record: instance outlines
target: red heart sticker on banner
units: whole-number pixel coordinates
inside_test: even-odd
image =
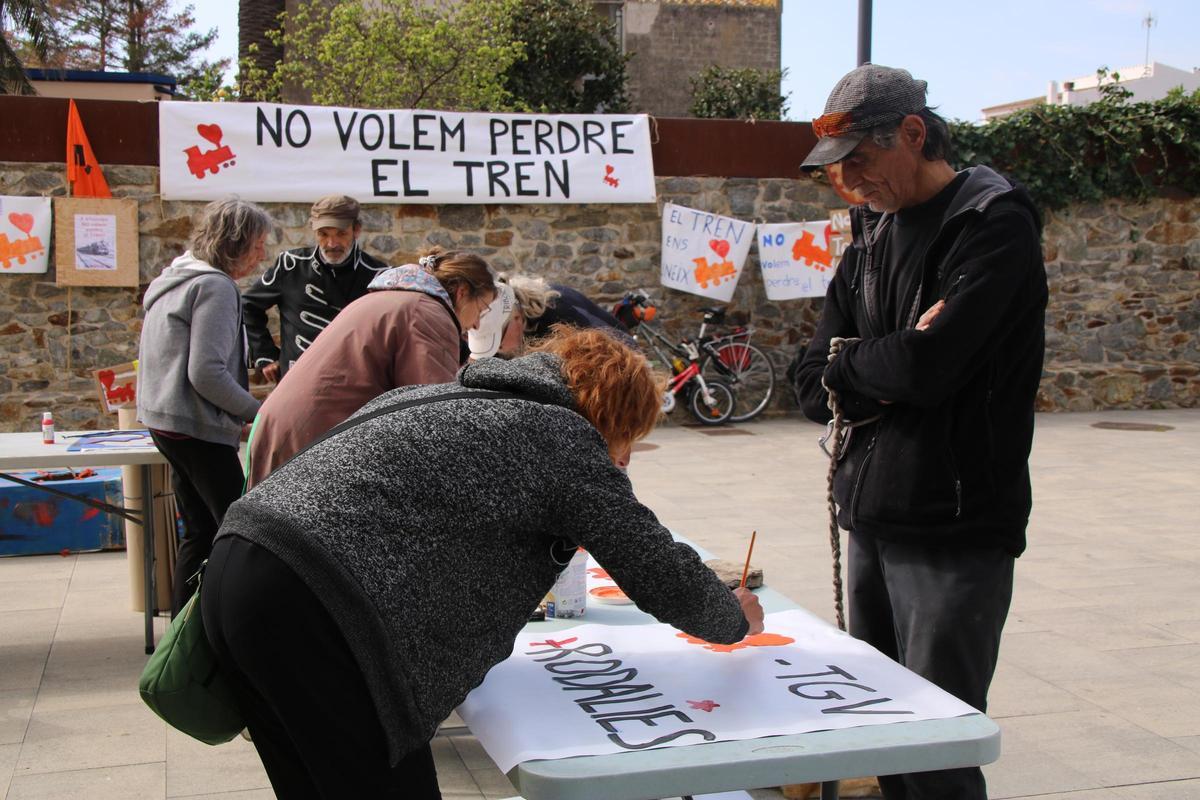
[[[606,165],[605,168],[606,176],[611,175],[614,171],[614,167],[611,165]]]
[[[223,132],[219,125],[213,124],[201,124],[196,126],[199,134],[214,145],[219,146],[223,136]]]
[[[30,214],[13,212],[7,216],[11,224],[29,236],[34,223],[34,217]]]
[[[722,240],[710,240],[709,245],[711,249],[715,252],[723,259],[728,255],[730,248],[728,240],[720,239]]]

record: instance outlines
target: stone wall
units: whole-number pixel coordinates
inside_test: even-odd
[[[780,69],[781,20],[779,4],[738,5],[718,3],[626,2],[624,6],[624,49],[633,56],[628,67],[628,88],[633,110],[658,116],[689,117],[692,97],[690,78],[714,63],[723,67],[774,70]]]
[[[1052,297],[1047,322],[1048,362],[1039,405],[1046,410],[1200,406],[1200,277],[1200,199],[1079,207],[1050,217],[1045,238]],[[695,332],[703,299],[659,288],[660,219],[657,205],[570,206],[540,205],[453,206],[377,205],[364,209],[362,240],[368,249],[394,264],[409,261],[427,244],[470,249],[485,256],[497,269],[529,272],[575,286],[605,305],[616,301],[627,288],[645,287],[660,301],[660,318],[673,336]],[[55,286],[53,267],[47,275],[0,275],[0,430],[36,430],[42,410],[53,410],[60,429],[106,427],[115,421],[99,413],[91,370],[135,359],[140,328],[140,290]],[[829,187],[809,179],[665,178],[658,178],[659,199],[749,220],[781,222],[823,218],[842,204]],[[158,197],[156,167],[105,166],[114,195],[139,199],[140,264],[143,287],[183,248],[199,203],[165,202]],[[766,302],[754,250],[732,304],[734,315],[755,325],[755,341],[770,352],[781,380],[787,361],[814,330],[822,300]],[[0,195],[64,195],[61,164],[0,163]],[[270,241],[272,251],[308,243],[307,207],[299,204],[267,204],[277,224]],[[780,391],[773,411],[794,409],[786,390]]]

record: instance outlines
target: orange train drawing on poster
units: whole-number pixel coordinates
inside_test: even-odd
[[[38,236],[32,236],[14,241],[10,241],[6,234],[0,233],[0,267],[7,269],[11,268],[14,260],[19,264],[25,264],[29,257],[46,249]]]
[[[792,249],[792,258],[796,261],[804,261],[810,266],[822,272],[832,266],[832,256],[828,244],[832,230],[828,224],[825,229],[825,235],[827,246],[823,248],[817,244],[811,231],[804,231],[794,243]]]
[[[723,280],[736,280],[737,270],[733,263],[726,258],[731,248],[727,239],[715,239],[708,242],[709,246],[722,260],[718,262],[709,262],[706,257],[693,258],[693,262],[696,266],[694,273],[694,277],[699,287],[708,289],[710,281],[715,287],[720,285]]]

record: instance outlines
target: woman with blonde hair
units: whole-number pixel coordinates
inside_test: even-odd
[[[492,271],[486,261],[476,254],[434,248],[425,252],[417,262],[381,272],[369,283],[368,294],[350,304],[325,328],[275,388],[260,410],[250,445],[249,486],[255,485],[307,444],[382,393],[402,386],[449,382],[459,367],[462,333],[474,329],[496,294]]]
[[[265,242],[273,223],[259,206],[232,197],[211,203],[203,211],[191,237],[190,249],[171,263],[149,284],[144,297],[145,314],[139,348],[137,400],[138,418],[149,428],[154,442],[172,468],[173,493],[184,523],[184,536],[178,551],[173,588],[173,613],[178,613],[193,590],[187,583],[210,552],[211,544],[228,506],[241,494],[243,474],[236,454],[244,423],[254,418],[260,403],[249,393],[241,301],[237,281],[249,275],[265,257]]]
[[[439,797],[429,742],[439,725],[496,663],[507,657],[518,634],[577,547],[585,547],[638,605],[663,621],[706,641],[731,643],[762,630],[762,610],[751,592],[728,590],[689,546],[676,543],[650,510],[638,502],[624,471],[633,443],[650,432],[658,416],[660,385],[643,357],[598,331],[563,328],[527,356],[515,360],[486,359],[464,366],[454,384],[401,388],[373,400],[338,430],[301,453],[232,506],[215,545],[201,597],[205,628],[221,666],[228,674],[253,739],[278,797]]]
[[[566,285],[550,283],[538,276],[500,273],[497,298],[478,328],[468,334],[468,345],[473,359],[497,355],[510,358],[549,335],[554,326],[564,324],[579,328],[593,328],[603,330],[629,346],[636,346],[617,319],[579,291]]]

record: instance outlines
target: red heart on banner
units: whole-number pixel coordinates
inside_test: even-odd
[[[215,146],[219,146],[223,136],[223,132],[219,125],[213,124],[199,124],[197,128],[198,133],[204,138],[210,142]]]
[[[611,165],[606,165],[605,168],[606,176],[612,174],[615,168]]]
[[[115,379],[115,372],[112,370],[100,370],[96,375],[105,389],[110,389]]]
[[[28,236],[31,232],[34,222],[34,217],[30,214],[13,212],[8,215],[9,222]]]
[[[722,239],[720,240],[710,240],[709,247],[723,259],[728,255],[730,248],[729,241]]]

